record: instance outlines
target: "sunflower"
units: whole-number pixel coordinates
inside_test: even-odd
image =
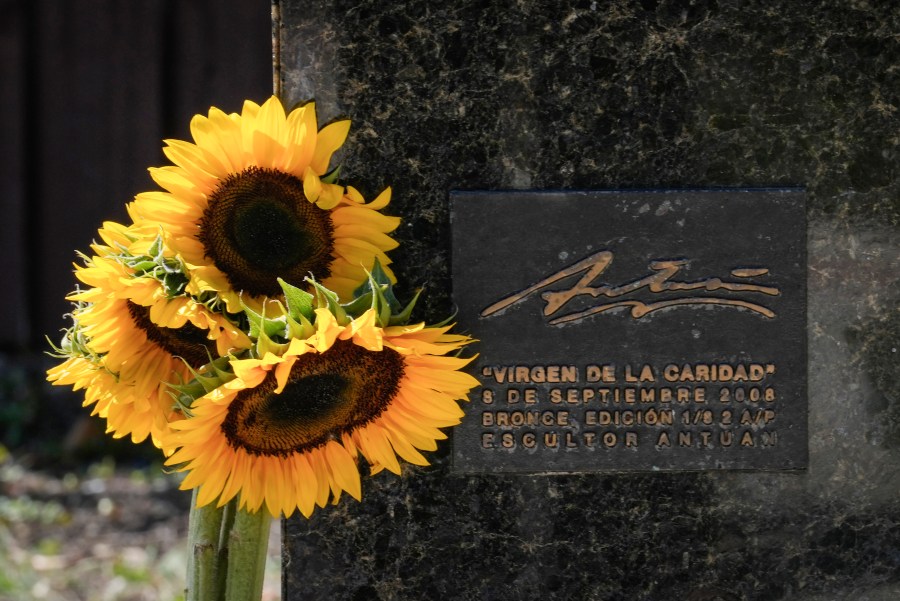
[[[73,293],[68,298],[77,305],[71,314],[75,324],[64,340],[62,354],[70,358],[48,372],[48,379],[56,385],[69,385],[86,391],[85,405],[94,404],[94,413],[107,420],[107,431],[118,437],[129,435],[136,444],[150,436],[158,447],[171,419],[176,418],[170,386],[191,379],[195,371],[215,357],[250,345],[250,339],[224,315],[212,311],[189,296],[181,295],[170,298],[164,282],[147,275],[139,275],[114,252],[125,252],[126,248],[152,248],[135,230],[113,224],[106,224],[99,234],[108,245],[95,244],[93,249],[102,255],[85,258],[85,265],[76,267],[76,276],[91,288]],[[141,264],[142,256],[132,258]]]
[[[116,396],[122,396],[116,376],[104,368],[101,361],[94,362],[85,357],[69,357],[63,363],[48,370],[48,380],[57,385],[72,386],[74,391],[85,390],[84,407],[93,406],[92,414],[108,420],[110,408],[116,401]],[[118,438],[131,433],[136,443],[147,438],[153,425],[153,420],[139,419],[133,422],[130,415],[124,418],[119,414],[108,427],[107,432]],[[122,407],[133,407],[129,394],[129,399],[122,403]]]
[[[385,469],[400,474],[398,457],[416,465],[429,465],[420,451],[435,451],[436,441],[447,437],[440,429],[458,424],[463,414],[456,400],[463,400],[477,381],[459,370],[471,360],[444,356],[472,341],[467,336],[448,334],[449,327],[401,326],[378,327],[373,308],[342,326],[327,308],[315,309],[315,332],[305,339],[293,338],[282,355],[267,353],[260,358],[231,360],[231,366],[236,377],[193,402],[190,418],[172,424],[171,446],[178,449],[166,462],[188,472],[181,488],[198,488],[198,506],[218,500],[219,507],[240,494],[240,507],[254,512],[264,504],[272,516],[289,515],[296,509],[309,518],[316,505],[324,508],[330,497],[336,503],[343,491],[361,500],[361,484],[357,461],[360,454],[375,472]]]
[[[383,267],[390,262],[385,253],[398,245],[388,234],[396,228],[400,219],[379,213],[390,201],[390,187],[369,204],[356,189],[332,183],[335,174],[328,171],[332,154],[342,146],[349,130],[349,120],[338,120],[318,130],[314,103],[309,103],[286,114],[278,98],[272,97],[260,106],[247,100],[241,114],[226,114],[213,106],[207,116],[197,115],[190,121],[194,143],[167,139],[164,152],[174,165],[150,170],[151,176],[165,191],[140,193],[128,208],[135,223],[154,224],[166,233],[166,243],[184,260],[190,277],[187,292],[197,297],[204,292],[218,293],[232,313],[240,310],[239,293],[254,297],[279,295],[278,277],[299,286],[310,273],[343,298],[349,297],[378,259]]]

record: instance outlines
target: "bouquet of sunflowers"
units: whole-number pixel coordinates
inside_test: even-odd
[[[368,203],[356,189],[342,183],[330,160],[347,138],[350,122],[342,119],[319,129],[313,102],[287,112],[274,96],[261,105],[246,101],[240,114],[227,114],[215,108],[191,120],[193,143],[167,139],[164,154],[174,164],[149,170],[161,190],[139,194],[127,208],[132,224],[105,223],[74,273],[83,286],[72,293],[72,323],[55,352],[63,361],[48,372],[50,382],[85,391],[84,405],[106,422],[108,434],[141,442],[149,437],[173,469],[186,473],[180,488],[193,490],[189,539],[187,600],[259,600],[270,519],[298,511],[305,516],[347,494],[361,500],[360,462],[366,461],[372,474],[385,469],[400,474],[400,460],[427,466],[423,451],[434,451],[444,428],[458,424],[463,413],[458,404],[478,382],[459,370],[471,361],[455,355],[473,340],[442,324],[409,323],[415,299],[403,306],[391,290],[396,280],[386,253],[398,245],[390,236],[400,219],[380,213],[390,203],[390,188]]]

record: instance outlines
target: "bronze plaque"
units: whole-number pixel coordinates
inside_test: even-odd
[[[464,473],[533,473],[737,469],[797,469],[807,467],[806,306],[806,235],[805,196],[802,190],[758,190],[582,192],[455,192],[451,194],[454,296],[461,330],[479,339],[478,356],[470,368],[483,387],[473,393],[462,424],[453,430],[453,470]]]

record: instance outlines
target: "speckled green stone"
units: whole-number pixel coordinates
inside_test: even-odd
[[[343,176],[371,197],[389,184],[395,193],[389,212],[403,217],[394,258],[402,293],[424,285],[428,296],[419,317],[440,318],[450,312],[448,191],[454,189],[582,189],[804,186],[809,201],[809,469],[801,473],[753,472],[554,476],[451,476],[446,441],[426,469],[406,466],[402,478],[385,472],[363,481],[363,503],[350,500],[285,523],[284,599],[366,599],[795,601],[900,599],[900,426],[898,313],[900,260],[900,5],[885,0],[629,2],[554,0],[516,2],[283,0],[276,3],[276,77],[288,102],[316,97],[321,117],[351,116],[354,122],[344,156]]]

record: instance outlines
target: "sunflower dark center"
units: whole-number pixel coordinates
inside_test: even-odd
[[[286,386],[279,395],[274,392],[277,384],[272,373],[256,388],[240,391],[231,404],[221,427],[232,448],[242,448],[250,454],[282,456],[313,449],[367,424],[379,416],[395,398],[404,372],[404,360],[398,352],[388,349],[379,352],[369,351],[348,341],[338,341],[326,353],[302,355],[292,367]]]
[[[146,334],[148,340],[171,355],[182,357],[191,367],[199,367],[209,362],[210,355],[216,356],[216,343],[207,338],[208,332],[188,323],[178,328],[170,328],[159,326],[150,319],[149,308],[127,301],[128,310],[136,326]]]
[[[225,179],[211,195],[200,223],[199,239],[204,246],[205,253],[226,276],[233,289],[246,291],[255,296],[280,294],[277,278],[281,277],[290,283],[299,284],[311,272],[320,280],[329,277],[333,253],[334,228],[328,211],[320,209],[306,199],[301,179],[280,171],[253,167]]]

